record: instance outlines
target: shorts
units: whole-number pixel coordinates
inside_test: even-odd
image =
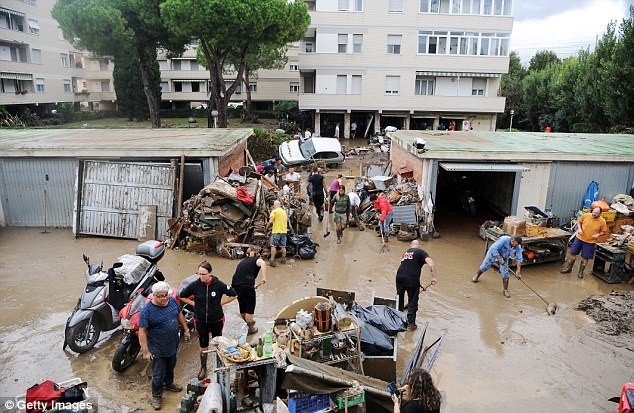
[[[287,235],[285,234],[272,234],[271,237],[270,242],[270,246],[273,247],[286,247],[286,243]]]
[[[347,214],[343,213],[336,213],[335,211],[334,217],[334,221],[335,223],[346,224],[347,222]]]
[[[240,314],[254,314],[256,303],[256,292],[254,286],[240,285],[238,286],[232,286],[236,291],[238,295],[237,299],[239,304],[239,310]]]
[[[199,344],[201,348],[207,348],[209,345],[209,334],[211,333],[212,338],[217,336],[221,336],[222,334],[224,323],[224,317],[218,321],[212,322],[207,322],[196,320],[196,328],[198,333],[199,339]]]
[[[578,255],[581,251],[581,257],[586,260],[594,258],[595,245],[594,243],[590,243],[583,241],[576,237],[575,238],[569,252],[573,255]]]

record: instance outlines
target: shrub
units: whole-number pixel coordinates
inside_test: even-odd
[[[279,144],[292,138],[288,135],[284,134],[277,134],[273,131],[259,128],[254,128],[254,134],[248,139],[248,148],[256,162],[262,161],[268,159],[277,157]]]

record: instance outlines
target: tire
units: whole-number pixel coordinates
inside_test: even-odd
[[[116,371],[120,373],[127,369],[131,365],[133,364],[139,353],[141,348],[137,336],[135,336],[126,341],[121,343],[121,344],[115,353],[113,357],[112,364],[112,368]]]
[[[84,319],[74,326],[66,329],[66,341],[71,350],[80,354],[87,352],[94,347],[98,340],[101,332],[101,326],[90,319]]]

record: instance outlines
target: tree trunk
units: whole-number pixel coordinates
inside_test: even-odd
[[[249,86],[250,83],[249,78],[249,71],[245,70],[243,78],[247,97],[245,106],[244,111],[245,109],[245,114],[247,117],[250,116],[251,112],[252,104],[252,97],[251,92]]]
[[[148,52],[142,47],[138,47],[139,63],[139,67],[143,84],[143,88],[147,99],[150,119],[151,128],[161,128],[158,97],[152,92],[152,88],[150,86],[150,80],[149,67],[146,53]],[[156,54],[155,50],[153,53]]]

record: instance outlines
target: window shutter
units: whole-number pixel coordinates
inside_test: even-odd
[[[402,12],[403,10],[403,0],[389,0],[389,11],[392,12]]]
[[[351,93],[354,94],[361,94],[362,88],[362,76],[360,75],[353,75],[352,78],[352,88]]]

